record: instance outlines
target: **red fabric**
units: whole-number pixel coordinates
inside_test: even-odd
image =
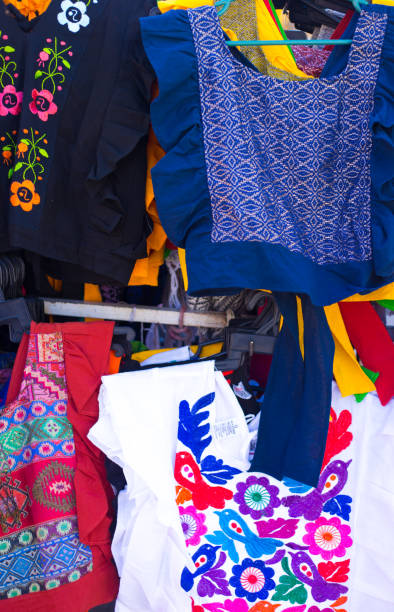
[[[93,323],[32,324],[31,331],[35,333],[51,333],[61,331],[63,339],[67,387],[69,397],[67,415],[73,427],[77,464],[75,475],[75,486],[80,540],[91,547],[93,558],[93,571],[77,581],[53,590],[20,596],[14,599],[0,602],[0,612],[85,612],[95,606],[112,601],[117,597],[119,581],[115,565],[112,559],[111,550],[110,526],[112,519],[112,503],[113,493],[106,477],[104,455],[85,436],[98,418],[98,392],[101,382],[101,376],[108,373],[109,354],[114,324],[110,322],[91,322]],[[14,367],[7,399],[7,403],[16,398],[21,385],[28,346],[28,337],[26,334],[21,341]]]
[[[354,9],[349,9],[332,34],[330,38],[334,40],[336,39],[340,39],[344,33],[352,18],[354,14]],[[327,50],[332,51],[334,47],[333,45],[326,45],[324,49]]]
[[[386,405],[394,395],[394,345],[384,325],[372,305],[368,302],[341,302],[339,306],[351,342],[358,353],[365,367],[380,374],[375,384],[382,405]]]

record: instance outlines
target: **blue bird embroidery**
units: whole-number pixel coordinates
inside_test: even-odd
[[[204,544],[198,548],[198,550],[193,554],[192,559],[196,567],[196,571],[192,572],[187,568],[184,568],[181,576],[181,586],[185,591],[189,591],[193,588],[194,581],[198,576],[206,572],[215,564],[217,551],[221,546],[212,546],[209,544]]]
[[[283,542],[277,539],[271,538],[261,538],[251,530],[247,524],[237,512],[231,509],[229,509],[219,512],[215,512],[219,517],[219,524],[224,534],[231,540],[235,540],[243,543],[249,556],[253,558],[258,558],[264,555],[269,555],[274,553],[278,547],[282,546]]]

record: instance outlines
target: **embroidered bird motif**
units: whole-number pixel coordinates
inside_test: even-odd
[[[304,496],[294,495],[286,497],[282,500],[282,504],[289,508],[289,517],[298,517],[302,516],[308,520],[316,520],[321,514],[324,505],[327,501],[340,493],[347,481],[348,475],[348,470],[351,460],[347,462],[337,460],[332,462],[325,468],[321,474],[317,487]]]
[[[191,492],[194,506],[199,510],[204,510],[211,506],[212,507],[221,509],[225,507],[226,500],[232,499],[233,495],[233,491],[220,486],[210,486],[204,481],[197,464],[190,453],[186,452],[176,453],[175,467],[174,472],[176,481],[183,487],[187,489]]]
[[[186,591],[190,591],[196,578],[210,569],[215,564],[217,551],[221,546],[213,546],[209,544],[204,544],[198,548],[198,550],[193,554],[192,559],[197,569],[192,573],[186,566],[183,570],[181,577],[181,586]]]
[[[237,512],[231,509],[228,509],[221,512],[215,512],[219,517],[219,524],[225,535],[232,539],[243,543],[249,556],[253,558],[258,558],[265,554],[266,555],[274,553],[284,542],[273,538],[261,538],[251,530],[247,524]]]
[[[347,587],[337,583],[327,583],[320,574],[316,566],[308,555],[305,552],[301,551],[296,553],[289,553],[291,557],[291,568],[295,576],[301,581],[311,587],[311,593],[313,598],[320,603],[329,600],[336,600],[342,594],[348,591]]]

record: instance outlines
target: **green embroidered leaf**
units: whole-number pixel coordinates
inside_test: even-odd
[[[14,168],[14,172],[16,172],[21,168],[23,167],[23,163],[22,162],[18,162],[15,166]]]
[[[70,69],[71,67],[70,63],[66,60],[66,59],[62,58],[61,57],[63,65],[67,68]]]
[[[4,47],[4,51],[7,53],[11,53],[15,51],[16,50],[12,47],[7,45],[7,46]]]
[[[41,77],[43,73],[41,70],[37,70],[35,73],[35,77],[36,79]]]
[[[307,599],[307,592],[304,586],[290,570],[288,558],[284,557],[281,562],[281,565],[286,575],[280,577],[273,596],[272,597],[272,601],[288,601],[292,604],[304,604]]]
[[[3,151],[7,151],[12,150],[12,147],[9,145],[5,145],[7,146],[3,146],[2,149]]]
[[[49,56],[52,52],[52,49],[47,47],[42,49],[44,50],[43,51],[47,53]]]
[[[42,148],[39,148],[39,152],[43,157],[48,158],[49,156],[46,150]]]
[[[12,177],[14,170],[11,168],[8,172],[8,178],[10,179]]]
[[[27,139],[21,139],[21,141],[19,142],[26,144],[26,145],[30,145],[30,141]]]
[[[303,584],[299,583],[298,580],[291,576],[281,576],[279,579],[279,584],[276,586],[274,595],[271,597],[272,601],[288,601],[292,604],[304,604],[307,599],[307,592]]]
[[[283,569],[287,575],[292,576],[298,581],[292,573],[289,566],[289,562],[287,557],[284,557],[281,562],[281,565]]]

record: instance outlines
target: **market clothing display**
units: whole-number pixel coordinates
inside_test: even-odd
[[[128,485],[118,496],[118,519],[112,549],[121,579],[116,610],[142,612],[185,612],[191,609],[190,598],[180,585],[180,576],[186,564],[193,565],[188,559],[184,537],[175,500],[176,478],[174,474],[176,444],[180,412],[185,416],[185,432],[196,428],[196,434],[200,434],[199,423],[209,405],[214,402],[216,413],[212,412],[213,423],[217,422],[216,435],[222,442],[222,453],[236,458],[235,464],[240,471],[248,468],[248,448],[250,437],[244,417],[234,395],[221,373],[214,371],[214,363],[210,361],[104,377],[100,395],[100,418],[89,434],[89,438],[123,469]],[[221,487],[205,487],[205,494],[221,495]],[[230,428],[238,435],[226,435]]]
[[[35,333],[30,334],[22,382],[17,399],[2,410],[1,419],[0,450],[2,461],[1,492],[2,503],[0,547],[2,551],[0,593],[2,599],[49,590],[78,580],[92,570],[92,551],[80,539],[79,534],[74,482],[76,461],[73,431],[67,415],[68,403],[62,336],[60,332],[46,333]]]
[[[4,44],[1,51],[4,68],[2,75],[0,148],[3,163],[0,178],[2,198],[0,225],[0,249],[20,248],[63,263],[82,267],[83,282],[98,282],[99,276],[127,285],[135,261],[146,254],[146,237],[150,232],[145,211],[146,147],[149,124],[149,106],[154,76],[141,44],[138,18],[149,13],[154,1],[140,0],[131,7],[127,1],[104,0],[98,3],[73,3],[69,0],[53,0],[42,15],[31,21],[18,12],[2,5],[0,15],[0,27]]]
[[[82,612],[103,603],[112,601],[117,596],[119,582],[111,553],[111,540],[110,527],[113,516],[112,504],[113,493],[106,477],[104,456],[87,438],[87,433],[98,417],[98,391],[102,375],[108,371],[109,350],[112,338],[113,323],[105,322],[93,323],[33,324],[30,337],[34,334],[39,338],[56,334],[61,336],[66,374],[66,385],[67,401],[65,417],[72,434],[76,463],[73,468],[72,480],[74,505],[78,523],[79,539],[91,552],[93,560],[93,569],[76,581],[71,580],[65,585],[53,590],[33,590],[29,594],[13,599],[13,611],[45,612],[51,610],[62,612]],[[18,352],[7,399],[10,406],[14,405],[20,389],[24,384],[24,366],[28,352],[29,336],[24,336]],[[0,608],[6,612],[7,602],[2,602]],[[52,445],[52,439],[47,444]],[[51,431],[51,422],[48,427]]]
[[[235,291],[244,287],[283,290],[309,294],[314,304],[332,303],[361,290],[373,289],[393,280],[392,214],[389,207],[391,186],[386,184],[392,167],[387,158],[376,170],[379,139],[385,120],[379,100],[384,101],[391,73],[390,57],[393,13],[390,7],[374,5],[361,12],[346,70],[335,78],[292,82],[274,80],[258,74],[235,58],[226,46],[215,9],[204,7],[141,19],[143,42],[149,58],[158,76],[160,94],[151,109],[154,130],[167,155],[154,167],[152,175],[158,209],[164,228],[173,243],[186,249],[190,293],[196,295]],[[377,171],[385,180],[386,190],[383,194]],[[176,70],[168,70],[168,61],[177,66]],[[319,130],[313,121],[319,115]],[[312,220],[316,231],[310,231]],[[324,197],[324,207],[318,203]]]

